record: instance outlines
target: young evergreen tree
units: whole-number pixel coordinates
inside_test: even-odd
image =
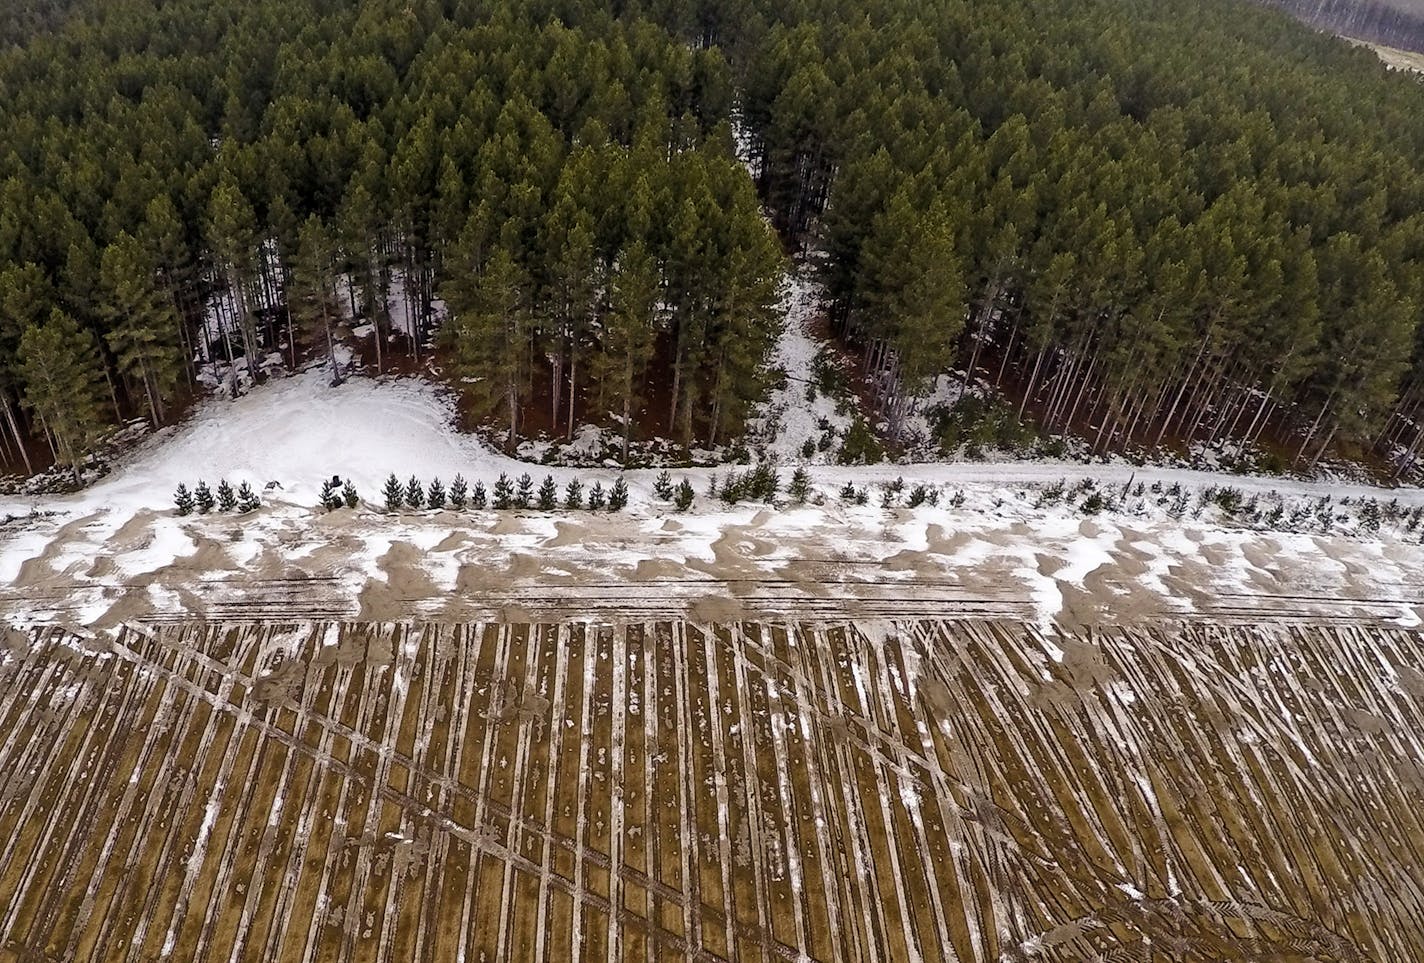
[[[205,481],[200,480],[194,490],[194,499],[197,512],[204,514],[210,513],[215,506],[215,498],[211,490]]]
[[[425,491],[416,476],[412,475],[405,488],[405,502],[408,507],[415,509],[422,509],[425,505]]]
[[[601,482],[596,481],[589,491],[587,506],[590,511],[599,511],[603,510],[606,504],[606,494]]]
[[[360,501],[358,493],[353,481],[348,478],[343,487],[341,493],[341,497],[344,504],[348,509],[353,509],[357,507]]]
[[[225,479],[221,479],[217,489],[217,504],[220,511],[226,513],[233,512],[237,506],[237,497],[232,487]]]
[[[81,481],[80,469],[102,423],[103,401],[102,373],[92,337],[78,326],[72,317],[56,308],[43,325],[27,328],[20,338],[18,354],[18,373],[24,386],[23,403],[44,426],[52,442],[57,462],[71,469],[76,485]]]
[[[558,490],[552,475],[547,475],[539,488],[537,497],[539,510],[552,511],[558,507]]]
[[[805,504],[810,495],[810,474],[804,466],[798,466],[794,472],[787,490],[789,496],[798,504]]]
[[[195,506],[194,502],[194,498],[185,483],[179,483],[176,490],[174,498],[175,508],[178,515],[185,516],[192,514]]]
[[[329,512],[341,507],[343,503],[340,491],[340,484],[337,478],[333,477],[324,480],[320,494],[320,500],[323,508]]]
[[[534,495],[534,488],[531,476],[526,472],[519,477],[516,485],[514,497],[514,507],[520,510],[530,508]]]
[[[470,498],[470,506],[473,510],[482,511],[486,509],[488,501],[486,489],[482,481],[477,480],[471,491]]]
[[[468,502],[468,489],[466,481],[461,473],[457,473],[452,481],[449,492],[449,500],[451,507],[458,511],[464,509]]]
[[[261,500],[248,482],[242,482],[239,487],[237,495],[238,499],[237,509],[238,513],[246,514],[258,510],[261,506]]]
[[[514,488],[507,475],[502,472],[492,488],[493,508],[497,510],[507,510],[513,507]]]
[[[387,511],[395,511],[403,507],[405,498],[405,489],[393,471],[386,480],[383,491]]]
[[[662,500],[671,500],[674,493],[674,487],[669,470],[663,469],[655,479],[653,487],[655,495]]]
[[[627,506],[629,498],[629,491],[625,480],[620,476],[616,480],[609,492],[608,501],[609,512],[620,512]]]
[[[577,510],[584,508],[584,496],[582,483],[575,477],[569,483],[565,490],[564,507],[571,510]]]
[[[695,494],[693,487],[687,478],[683,478],[676,490],[674,500],[676,508],[680,512],[685,512],[689,510],[694,502]]]
[[[438,477],[431,481],[427,491],[427,503],[429,508],[436,509],[444,509],[446,502],[446,493],[443,484]]]

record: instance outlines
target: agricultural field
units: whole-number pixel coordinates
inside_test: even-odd
[[[736,621],[568,619],[540,622],[124,625],[110,631],[10,630],[0,660],[0,960],[1014,960],[1417,960],[1424,956],[1424,825],[1416,802],[1424,793],[1424,637],[1400,628],[1181,624],[1053,634],[1008,621]]]

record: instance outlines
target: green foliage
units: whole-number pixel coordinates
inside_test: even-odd
[[[219,484],[217,490],[217,505],[220,511],[227,513],[233,512],[237,507],[237,497],[233,489],[226,479],[222,479]]]
[[[546,475],[538,491],[537,502],[539,509],[545,511],[551,511],[557,508],[559,503],[557,486],[552,475]]]
[[[426,502],[428,507],[432,509],[443,509],[446,504],[446,492],[441,480],[437,477],[432,480],[428,487],[426,495]]]
[[[600,511],[606,506],[606,494],[601,482],[596,481],[589,491],[587,503],[588,509],[592,511]]]
[[[953,406],[937,406],[928,412],[935,442],[943,454],[952,454],[964,448],[974,451],[984,448],[998,448],[1012,453],[1029,449],[1035,439],[1035,432],[1018,419],[1014,410],[1000,400],[965,394]]]
[[[80,329],[72,317],[56,308],[42,325],[26,328],[19,340],[18,371],[24,384],[23,403],[47,429],[54,442],[59,463],[70,467],[77,483],[82,464],[102,424],[102,374],[92,337]]]
[[[347,509],[353,509],[357,507],[360,501],[358,493],[352,481],[348,479],[343,486],[341,493],[342,501]]]
[[[325,479],[322,485],[320,495],[320,502],[327,511],[332,511],[343,506],[339,480],[335,477]]]
[[[179,483],[175,492],[174,501],[177,514],[181,516],[191,515],[194,510],[194,498],[185,483]]]
[[[793,473],[788,489],[788,495],[798,504],[804,504],[810,496],[810,474],[804,466],[798,466]]]
[[[674,493],[674,487],[669,470],[664,470],[659,473],[654,482],[653,489],[655,496],[665,501],[671,500]]]
[[[515,488],[514,499],[514,507],[521,510],[529,508],[532,503],[534,495],[534,488],[531,476],[526,472],[519,477]]]
[[[396,511],[403,507],[405,500],[405,490],[395,474],[391,473],[385,483],[383,491],[387,511]]]
[[[570,510],[575,510],[583,508],[584,502],[583,487],[581,482],[576,478],[572,478],[565,490],[564,507]]]
[[[494,485],[492,491],[493,498],[492,503],[494,510],[508,510],[514,506],[514,488],[506,474],[501,473]]]
[[[884,457],[884,449],[876,438],[863,418],[856,416],[848,429],[837,456],[838,463],[842,465],[871,465],[879,463]]]
[[[674,504],[679,512],[687,512],[691,507],[695,498],[695,493],[693,487],[688,479],[684,477],[674,492]]]
[[[243,515],[258,510],[261,506],[261,499],[248,482],[242,482],[239,487],[237,494],[238,501],[237,511]]]
[[[487,508],[487,495],[485,487],[482,481],[477,481],[471,491],[470,500],[470,508],[481,511]]]
[[[425,505],[425,492],[423,487],[416,476],[412,475],[405,488],[404,495],[405,504],[412,509],[422,509]]]
[[[205,481],[200,480],[194,490],[194,502],[197,513],[208,514],[214,509],[216,502],[212,491]]]
[[[608,510],[615,513],[620,512],[627,506],[629,498],[629,491],[625,480],[620,476],[615,481],[608,494]]]
[[[457,473],[452,481],[449,491],[449,501],[452,508],[458,511],[464,509],[468,502],[469,496],[467,483],[462,474]]]

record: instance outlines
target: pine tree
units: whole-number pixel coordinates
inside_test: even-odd
[[[857,490],[853,482],[848,482],[839,490],[839,497],[842,502],[848,504],[854,504],[857,500]]]
[[[250,302],[249,289],[257,273],[258,231],[254,212],[230,170],[224,170],[218,184],[209,201],[206,237],[215,260],[223,272],[242,339],[243,351],[250,372],[257,378],[257,360],[260,354],[254,315]]]
[[[353,509],[357,507],[360,501],[358,493],[352,481],[348,479],[343,486],[341,494],[342,500],[345,506],[349,509]]]
[[[621,475],[616,480],[609,493],[608,500],[608,508],[610,512],[620,512],[627,506],[629,498],[629,490],[625,481]]]
[[[638,241],[621,250],[616,259],[616,267],[611,280],[611,309],[602,320],[600,353],[595,360],[595,374],[601,387],[601,394],[611,394],[618,404],[621,420],[624,460],[628,459],[634,417],[641,406],[644,375],[653,353],[655,341],[655,313],[658,297],[658,278],[657,265],[642,242]]]
[[[482,481],[477,480],[471,492],[470,499],[470,505],[473,510],[482,511],[486,509],[488,501],[486,489]]]
[[[57,462],[71,468],[76,485],[81,481],[80,469],[101,424],[103,405],[102,373],[92,337],[80,329],[73,318],[58,309],[53,309],[47,321],[41,326],[27,328],[21,336],[18,353],[20,378],[24,385],[23,403],[43,424],[53,442]]]
[[[383,492],[385,499],[387,511],[398,511],[404,504],[405,494],[404,489],[396,475],[392,472],[386,481]]]
[[[584,499],[582,485],[578,479],[574,478],[569,483],[565,491],[564,508],[571,510],[577,510],[583,508]]]
[[[344,378],[336,354],[333,327],[341,315],[336,285],[336,246],[326,227],[316,215],[312,215],[301,227],[296,254],[292,264],[292,284],[289,294],[289,308],[309,339],[324,343],[333,373],[333,382],[339,384]]]
[[[176,490],[174,498],[175,507],[178,515],[183,516],[190,515],[194,510],[194,499],[185,483],[179,483]]]
[[[693,487],[687,478],[683,478],[676,490],[675,499],[675,504],[678,511],[685,512],[690,509],[694,501],[695,495]]]
[[[468,501],[468,491],[467,484],[462,474],[457,473],[452,482],[449,492],[449,502],[455,510],[464,510]]]
[[[604,489],[600,481],[596,481],[589,492],[587,506],[590,511],[600,511],[605,507],[606,501],[606,497]]]
[[[425,491],[416,476],[412,475],[405,489],[405,502],[410,508],[417,509],[423,508],[425,504]]]
[[[533,500],[534,490],[532,479],[528,473],[524,473],[519,478],[516,486],[514,500],[514,507],[521,510],[529,508]]]
[[[176,389],[181,369],[181,358],[177,342],[180,324],[171,295],[161,288],[158,266],[140,242],[126,233],[121,233],[102,255],[100,278],[102,313],[110,328],[104,336],[122,375],[140,382],[151,422],[156,427],[164,420],[167,405]]]
[[[671,500],[674,493],[674,488],[669,471],[664,468],[655,479],[653,488],[656,496],[663,500]]]
[[[244,514],[255,511],[261,507],[261,501],[257,494],[247,482],[242,482],[238,490],[238,502],[237,511]]]
[[[479,260],[483,242],[475,239],[475,224],[464,232],[455,258],[459,267],[440,289],[451,314],[441,333],[450,347],[449,365],[466,386],[466,394],[480,418],[501,413],[508,425],[507,446],[514,447],[519,417],[529,386],[529,356],[528,279],[506,247],[499,246],[486,260]]]
[[[798,466],[794,472],[788,490],[788,494],[797,504],[804,504],[810,496],[810,474],[804,466]]]
[[[513,503],[514,488],[506,474],[501,473],[493,487],[493,508],[497,510],[507,510],[511,508]]]
[[[232,487],[225,479],[221,479],[217,489],[217,503],[219,510],[225,513],[233,512],[237,506],[237,498]]]
[[[204,514],[210,513],[215,505],[215,500],[211,490],[205,481],[200,480],[194,491],[194,499],[197,512]]]
[[[538,493],[538,506],[541,511],[552,511],[558,507],[558,490],[552,475],[547,475],[540,487]]]

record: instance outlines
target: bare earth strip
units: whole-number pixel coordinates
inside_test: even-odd
[[[1424,671],[1424,635],[1391,626],[1188,623],[1049,634],[1013,621],[677,621],[639,619],[588,623],[128,625],[91,635],[51,627],[7,636],[0,664],[0,960],[668,960],[1415,960],[1424,959]]]

